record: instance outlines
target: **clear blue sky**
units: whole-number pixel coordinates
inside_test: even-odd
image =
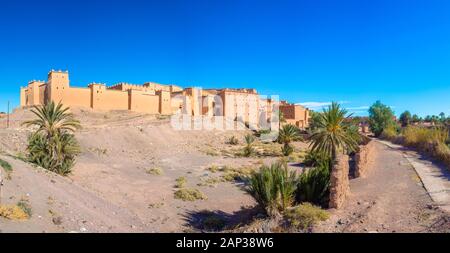
[[[357,114],[364,114],[368,106],[378,99],[394,108],[397,114],[406,109],[421,115],[444,113],[450,116],[450,1],[424,1],[406,0],[366,1],[362,0],[348,1],[282,1],[210,0],[116,1],[22,1],[2,1],[0,8],[0,111],[6,111],[6,101],[10,99],[15,107],[19,102],[19,88],[32,79],[45,79],[49,69],[69,69],[72,85],[84,86],[93,81],[111,84],[121,81],[136,83],[151,81],[189,86],[214,87],[254,87],[263,95],[278,95],[292,102],[320,105],[332,101],[340,101]]]

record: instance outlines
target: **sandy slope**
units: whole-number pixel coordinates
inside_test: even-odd
[[[81,120],[83,127],[76,135],[83,150],[69,178],[62,178],[9,157],[1,156],[13,166],[13,178],[4,185],[4,199],[14,198],[6,202],[14,203],[23,195],[29,195],[34,215],[30,221],[20,222],[12,222],[0,218],[0,229],[4,231],[73,231],[131,231],[164,232],[181,231],[189,227],[190,214],[205,210],[219,211],[232,214],[244,207],[254,206],[254,201],[239,186],[232,183],[221,183],[214,187],[197,187],[202,177],[217,176],[206,170],[210,165],[250,165],[255,163],[257,159],[231,158],[207,155],[203,150],[218,149],[224,146],[227,138],[232,135],[242,138],[245,132],[197,131],[176,131],[171,128],[168,119],[157,119],[153,116],[126,112],[95,112],[85,109],[72,109],[77,118]],[[11,115],[11,129],[0,129],[0,147],[4,154],[16,155],[24,152],[27,136],[31,130],[20,126],[21,122],[33,116],[28,110],[20,110]],[[191,202],[184,202],[173,198],[175,179],[181,176],[187,177],[189,187],[198,188],[208,196],[208,200]],[[54,226],[49,210],[64,218],[61,226]],[[146,170],[156,167],[161,168],[164,173],[159,176],[147,174]],[[55,201],[51,205],[47,203],[50,196]]]

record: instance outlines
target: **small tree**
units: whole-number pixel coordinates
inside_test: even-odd
[[[402,125],[402,127],[405,127],[409,125],[412,120],[411,113],[408,111],[403,112],[400,116],[400,121]]]
[[[354,132],[350,130],[348,125],[343,122],[352,115],[347,115],[347,110],[341,108],[339,104],[334,102],[320,114],[320,119],[318,123],[318,130],[309,138],[311,150],[314,152],[321,152],[329,156],[334,161],[339,151],[347,152],[355,150],[358,144],[357,140],[354,137]]]
[[[248,157],[252,155],[255,151],[253,146],[255,139],[255,137],[251,134],[247,134],[245,137],[245,144],[243,152],[244,156]]]
[[[282,128],[279,133],[279,134],[278,138],[279,142],[284,144],[282,151],[285,156],[289,156],[293,151],[293,147],[289,144],[292,142],[299,139],[300,137],[300,130],[295,126],[291,124],[287,124],[282,127]]]
[[[391,108],[383,104],[379,101],[376,101],[369,109],[369,125],[371,130],[377,137],[382,133],[384,129],[393,124],[395,124],[394,115],[394,113]]]
[[[415,113],[412,117],[411,122],[416,123],[420,122],[421,121],[420,117],[416,114]]]

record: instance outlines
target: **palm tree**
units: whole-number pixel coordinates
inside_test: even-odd
[[[247,134],[245,137],[245,141],[246,145],[244,147],[244,156],[248,157],[251,156],[254,152],[253,144],[255,140],[255,137],[251,134]]]
[[[38,126],[37,130],[29,137],[29,141],[27,149],[28,153],[28,160],[44,168],[58,173],[64,175],[68,174],[75,161],[75,157],[79,152],[79,147],[77,141],[72,133],[81,127],[80,122],[73,118],[72,114],[68,112],[69,108],[63,108],[61,104],[56,105],[53,101],[44,106],[36,107],[31,111],[36,115],[36,119],[24,122],[23,125],[30,126]]]
[[[288,124],[283,126],[280,130],[279,134],[278,139],[279,142],[284,144],[283,148],[282,149],[283,154],[286,156],[290,155],[293,151],[293,149],[290,145],[290,143],[300,138],[300,133],[299,129],[295,126],[291,124]]]
[[[37,116],[37,119],[26,121],[22,125],[29,126],[38,126],[36,133],[43,133],[49,139],[60,134],[64,131],[74,132],[81,127],[79,120],[74,119],[72,114],[68,112],[69,108],[62,108],[63,105],[59,102],[57,106],[53,101],[43,106],[36,106],[30,111]]]
[[[323,110],[323,113],[320,114],[318,125],[318,129],[310,138],[310,147],[313,152],[323,152],[331,157],[333,161],[335,160],[338,152],[341,151],[354,151],[358,145],[358,144],[350,131],[348,131],[348,127],[343,121],[351,116],[351,114],[347,116],[347,110],[341,108],[339,104],[334,101],[328,108]]]

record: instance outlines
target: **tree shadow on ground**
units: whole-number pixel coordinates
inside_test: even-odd
[[[250,224],[256,216],[261,215],[263,212],[259,206],[255,206],[251,207],[241,207],[241,209],[232,213],[229,213],[218,210],[211,211],[209,210],[193,211],[189,211],[185,214],[183,218],[186,222],[185,226],[186,225],[196,231],[203,232],[217,232],[227,230],[231,230],[243,226]]]

